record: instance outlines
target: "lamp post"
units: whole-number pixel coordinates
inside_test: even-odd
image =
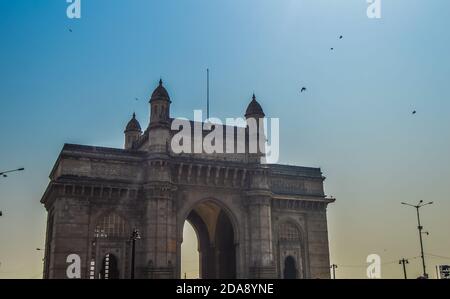
[[[329,267],[332,268],[333,275],[333,279],[336,279],[336,269],[339,267],[335,264],[333,264]]]
[[[26,170],[23,167],[22,168],[18,168],[18,169],[11,170],[0,172],[0,177],[4,177],[4,178],[8,177],[7,173],[16,172]]]
[[[41,248],[36,248],[36,251],[43,251],[44,253],[44,257],[42,259],[43,264],[44,262],[44,267],[45,265],[45,250]],[[43,280],[45,278],[44,276],[45,266],[44,268],[43,266],[42,276]]]
[[[141,239],[141,237],[137,228],[134,228],[134,229],[131,236],[132,245],[132,249],[131,266],[131,273],[130,278],[133,279],[134,279],[135,273],[135,241]]]
[[[17,169],[11,170],[0,172],[0,177],[6,178],[7,177],[8,177],[7,173],[16,172],[25,170],[25,168],[21,167],[23,168],[19,168]],[[3,211],[0,211],[0,217],[3,216]]]
[[[428,274],[426,272],[426,268],[424,255],[423,244],[422,234],[424,233],[428,235],[430,233],[426,232],[422,232],[423,228],[420,221],[420,214],[419,209],[424,206],[433,204],[433,202],[423,203],[423,199],[422,201],[421,199],[417,205],[413,205],[408,203],[402,202],[401,204],[413,207],[416,209],[417,218],[418,224],[418,228],[420,245],[421,255],[423,270],[423,276],[424,278],[428,278]]]
[[[403,267],[404,279],[407,279],[406,264],[409,264],[409,261],[407,259],[403,258],[400,260],[399,261],[399,265],[400,263]]]

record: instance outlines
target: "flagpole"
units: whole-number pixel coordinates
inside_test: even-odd
[[[207,68],[207,119],[209,119],[209,109],[210,111],[209,102],[209,68]]]

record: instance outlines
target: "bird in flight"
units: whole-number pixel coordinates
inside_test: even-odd
[[[343,39],[343,35],[341,35],[340,34],[339,39]]]
[[[139,101],[139,97],[138,99],[136,96],[135,101]]]
[[[331,49],[330,47],[330,50],[334,50],[333,46]]]
[[[417,113],[416,109],[415,111],[414,109],[412,112],[413,115]]]
[[[69,32],[73,32],[71,28],[68,28]]]
[[[301,89],[301,93],[302,93],[307,90],[306,87],[302,87]]]

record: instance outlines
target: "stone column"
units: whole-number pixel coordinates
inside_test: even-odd
[[[176,230],[176,219],[175,206],[173,200],[173,194],[175,190],[175,186],[170,181],[170,170],[167,161],[161,160],[150,162],[149,177],[149,182],[144,186],[145,209],[145,232],[143,235],[143,242],[145,249],[145,277],[158,279],[159,278],[175,278],[177,261],[176,260],[177,245]]]
[[[260,167],[260,168],[252,172],[249,177],[250,181],[250,189],[247,193],[247,208],[249,219],[249,225],[250,251],[248,264],[249,266],[249,274],[250,278],[276,278],[276,273],[272,241],[271,199],[271,193],[268,186],[268,174],[266,170]]]

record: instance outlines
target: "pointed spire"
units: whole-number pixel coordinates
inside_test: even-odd
[[[134,111],[133,113],[133,119],[137,118],[136,117],[136,115]]]
[[[161,77],[159,81],[159,86],[162,86],[163,82]]]
[[[256,101],[256,98],[255,93],[253,93],[252,100]]]

